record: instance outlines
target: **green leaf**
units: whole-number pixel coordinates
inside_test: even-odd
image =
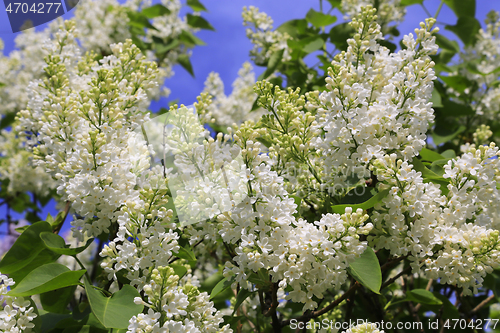
[[[337,8],[341,8],[341,0],[326,0],[331,4],[332,8],[332,9]]]
[[[433,293],[427,290],[423,289],[413,289],[415,290],[407,291],[405,300],[403,301],[411,301],[417,303],[427,304],[432,305],[441,305],[442,301],[436,297]]]
[[[416,4],[422,4],[423,2],[423,0],[402,0],[401,3],[402,6],[408,6]]]
[[[371,247],[367,247],[365,251],[353,262],[349,266],[348,271],[353,278],[361,284],[370,290],[377,294],[380,294],[380,289],[382,282],[382,276],[380,266],[378,259],[376,255]]]
[[[448,182],[448,180],[438,175],[429,169],[423,164],[421,160],[414,158],[411,163],[413,165],[413,169],[418,172],[421,172],[424,179],[439,180],[443,181]]]
[[[315,36],[309,41],[308,41],[302,49],[304,52],[308,54],[318,50],[322,48],[325,43],[323,39],[319,36]]]
[[[443,108],[439,109],[439,115],[449,116],[456,117],[465,116],[469,116],[476,115],[474,111],[469,105],[465,104],[458,103],[448,100],[444,100],[442,101],[443,105]]]
[[[466,130],[466,126],[461,126],[456,129],[450,128],[436,128],[433,133],[432,136],[434,144],[439,145],[443,143],[447,142],[453,139],[459,134]]]
[[[20,234],[21,234],[27,229],[31,226],[30,225],[26,225],[21,227],[15,228],[15,231],[19,233]]]
[[[359,208],[363,209],[361,210],[366,210],[373,207],[374,206],[384,198],[389,192],[389,190],[388,189],[377,193],[377,194],[373,196],[368,200],[362,203],[358,204],[341,204],[332,206],[332,212],[340,214],[344,214],[347,207],[352,207],[352,211],[354,212]]]
[[[457,17],[475,17],[476,9],[476,1],[474,0],[444,0],[445,4],[453,10]]]
[[[285,32],[293,38],[291,39],[300,39],[299,37],[304,34],[305,34],[308,28],[307,21],[308,20],[302,19],[293,19],[295,20],[290,20],[286,22],[279,26],[279,27],[275,30],[280,32],[285,33]]]
[[[341,50],[346,50],[348,46],[347,41],[347,39],[351,38],[355,32],[353,28],[346,22],[341,24],[336,25],[331,29],[329,33],[330,41],[335,45],[338,50],[343,51]]]
[[[156,51],[158,54],[164,54],[180,45],[180,44],[179,40],[176,39],[168,43],[154,43]]]
[[[319,28],[333,24],[337,20],[336,16],[331,15],[322,13],[315,10],[311,8],[306,15],[306,20],[316,27]]]
[[[64,265],[56,263],[49,263],[35,269],[30,273],[7,294],[10,296],[14,296],[19,297],[35,295],[62,288],[79,284],[79,280],[86,270],[72,271]]]
[[[270,58],[268,63],[267,68],[264,73],[263,73],[259,76],[258,81],[265,79],[274,73],[280,63],[283,56],[284,50],[282,49],[272,54]]]
[[[134,297],[140,297],[140,295],[136,289],[130,285],[124,285],[121,290],[115,293],[110,297],[106,297],[99,291],[95,290],[88,280],[84,277],[85,289],[93,313],[103,326],[107,328],[120,329],[128,328],[130,318],[135,315],[141,313],[143,309],[143,305],[134,304]]]
[[[181,265],[171,264],[173,265],[169,265],[174,271],[176,275],[178,275],[180,279],[181,278],[186,274],[187,274],[187,268]]]
[[[460,318],[460,313],[457,308],[450,301],[446,296],[441,294],[438,292],[433,292],[433,295],[442,302],[442,305],[431,305],[429,306],[430,308],[435,307],[435,309],[434,310],[436,314],[442,307],[442,318],[443,320]]]
[[[11,125],[15,121],[16,113],[14,112],[10,113],[8,113],[2,116],[0,122],[0,130],[3,129],[4,129]]]
[[[82,252],[89,247],[92,243],[94,239],[89,239],[84,246],[76,248],[69,248],[69,245],[66,244],[64,238],[58,235],[51,232],[40,232],[40,237],[44,243],[47,248],[55,253],[63,255],[75,255]]]
[[[60,321],[71,318],[71,314],[65,314],[55,313],[45,312],[42,310],[40,310],[40,318],[42,322],[41,329],[42,332],[51,332],[57,325]]]
[[[27,275],[35,269],[46,264],[55,262],[61,256],[45,248],[29,263],[29,264],[13,273],[8,276],[18,283],[24,279]]]
[[[457,75],[455,76],[440,76],[440,77],[448,86],[461,93],[463,93],[465,89],[471,87],[472,84],[470,80],[463,76]]]
[[[432,162],[443,159],[445,158],[440,154],[436,152],[426,148],[423,148],[420,152],[421,159],[427,161]]]
[[[436,38],[436,44],[442,49],[450,51],[454,53],[459,53],[460,51],[460,47],[458,43],[449,39],[443,35],[437,33],[435,34],[434,34]]]
[[[194,28],[204,29],[209,30],[215,31],[214,27],[207,21],[202,17],[200,16],[193,15],[188,13],[187,16],[187,21],[188,25]]]
[[[348,192],[342,199],[340,203],[343,204],[360,204],[365,202],[369,200],[373,197],[372,193],[370,192],[370,188],[365,187],[367,186],[360,185],[353,189]]]
[[[212,299],[226,290],[231,287],[232,282],[233,284],[234,278],[234,277],[229,278],[231,279],[225,278],[224,278],[218,282],[214,288],[212,290],[210,295],[210,299]]]
[[[433,104],[433,108],[442,107],[443,107],[442,100],[439,92],[435,89],[434,89],[432,93],[432,96],[430,102],[434,103]]]
[[[445,151],[440,154],[445,158],[449,159],[457,157],[456,156],[455,152],[453,149],[449,149]]]
[[[180,65],[194,77],[194,72],[188,55],[186,54],[182,54],[178,56],[177,60]]]
[[[202,40],[195,36],[190,32],[185,30],[183,30],[181,34],[178,36],[179,40],[183,42],[189,46],[204,45],[206,45]]]
[[[54,313],[64,314],[69,313],[68,305],[72,298],[76,287],[74,286],[70,286],[64,288],[58,289],[44,293],[40,294],[40,301],[44,310]]]
[[[480,23],[476,18],[469,16],[460,16],[455,26],[447,25],[444,28],[453,32],[461,39],[465,46],[469,46],[474,45],[477,38],[478,33],[481,27]]]
[[[189,246],[185,246],[187,247],[180,247],[179,251],[178,253],[174,253],[174,255],[182,259],[185,259],[189,261],[196,261],[197,259],[192,250]]]
[[[150,7],[145,8],[140,12],[149,19],[150,19],[161,16],[170,14],[171,12],[168,8],[163,5],[159,4],[157,4]]]
[[[243,289],[242,287],[238,293],[234,307],[233,314],[236,313],[237,310],[244,301],[256,291],[252,292],[251,292],[246,289]]]
[[[31,207],[31,197],[26,193],[20,193],[14,197],[10,200],[9,204],[12,209],[17,212],[20,213],[24,212],[30,205]]]
[[[19,237],[8,252],[5,255],[0,264],[0,271],[4,274],[9,274],[13,273],[29,264],[45,247],[39,236],[40,233],[45,231],[50,232],[53,230],[48,222],[37,222],[24,231]]]
[[[141,29],[147,28],[157,30],[150,22],[147,16],[141,13],[132,11],[128,11],[127,14],[129,18],[129,25]]]
[[[196,0],[187,0],[187,5],[191,7],[195,12],[206,11],[208,11],[207,10],[203,4],[200,1]]]

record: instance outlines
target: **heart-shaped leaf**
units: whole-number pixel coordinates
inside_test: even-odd
[[[362,203],[356,204],[344,204],[336,205],[332,206],[332,212],[340,214],[344,214],[347,207],[351,207],[353,212],[354,212],[359,208],[366,210],[373,207],[374,206],[382,200],[389,192],[389,190],[384,190],[380,192],[379,192],[368,200]]]
[[[210,296],[210,299],[212,299],[224,291],[231,287],[231,285],[234,281],[234,277],[233,277],[229,279],[228,278],[224,278],[218,282],[216,286],[212,289]]]
[[[143,305],[135,304],[133,299],[140,296],[139,292],[133,287],[129,285],[124,285],[122,289],[115,293],[110,297],[106,297],[100,292],[95,289],[85,277],[85,288],[90,304],[93,313],[105,328],[122,329],[127,328],[129,324],[129,320],[135,315],[139,314],[143,309]]]
[[[361,284],[375,293],[379,294],[380,289],[382,282],[382,276],[380,266],[378,259],[376,255],[371,247],[367,247],[367,248],[354,262],[349,265],[348,272]]]
[[[48,249],[58,254],[69,255],[75,255],[85,250],[93,241],[93,239],[89,239],[84,246],[76,248],[69,248],[69,245],[66,244],[64,238],[56,234],[49,232],[40,232],[40,237]]]
[[[52,230],[50,224],[46,222],[37,222],[25,230],[19,237],[8,252],[5,255],[0,264],[0,271],[4,274],[11,274],[21,269],[27,265],[45,248],[43,243],[39,236],[41,232],[51,232]]]
[[[79,284],[79,280],[86,270],[72,271],[65,266],[57,263],[49,263],[35,269],[30,273],[7,294],[10,296],[29,296],[39,294],[58,289]]]

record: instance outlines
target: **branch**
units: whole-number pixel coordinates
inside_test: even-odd
[[[428,282],[427,287],[426,285],[426,290],[429,291],[433,283],[433,279],[430,279]],[[415,309],[417,312],[420,308],[422,304],[423,303],[419,303],[415,308]]]
[[[349,297],[352,294],[359,288],[362,287],[360,283],[356,281],[342,296],[321,310],[313,311],[309,313],[297,318],[298,323],[299,322],[303,322],[308,321],[313,318],[315,318],[331,310],[337,306],[343,301]],[[289,325],[291,320],[286,320],[282,322],[282,326],[286,326]]]
[[[409,266],[394,277],[388,280],[383,284],[382,285],[380,289],[381,290],[385,288],[391,284],[395,281],[400,277],[410,272],[411,270],[411,266]]]
[[[471,315],[477,312],[488,303],[494,299],[495,297],[495,295],[492,295],[490,296],[481,302],[474,308],[472,310],[470,313],[470,315]]]
[[[407,255],[405,256],[398,257],[385,263],[385,264],[381,266],[381,271],[385,271],[386,270],[391,266],[407,258],[409,256]]]
[[[69,213],[71,206],[71,202],[69,201],[67,201],[63,213],[64,211],[64,215],[62,220],[57,227],[53,232],[54,234],[58,234],[60,231]]]

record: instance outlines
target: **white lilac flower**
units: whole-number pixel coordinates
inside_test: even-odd
[[[32,303],[28,300],[21,297],[12,297],[6,295],[10,287],[11,287],[15,284],[13,280],[4,275],[0,274],[0,332],[19,332],[28,333],[33,332],[34,325],[32,322],[37,316],[34,309],[31,305]]]

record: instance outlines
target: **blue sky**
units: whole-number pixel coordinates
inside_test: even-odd
[[[216,31],[199,31],[198,36],[206,42],[206,46],[195,48],[191,59],[196,77],[192,78],[185,70],[178,66],[174,68],[176,74],[172,78],[167,80],[166,85],[172,92],[169,98],[153,104],[153,109],[157,109],[162,106],[166,106],[168,101],[178,99],[180,103],[188,105],[193,103],[198,95],[203,89],[205,79],[211,71],[218,72],[226,85],[226,93],[230,93],[232,83],[237,76],[237,72],[243,63],[249,60],[249,52],[252,47],[245,34],[245,28],[242,24],[241,12],[243,7],[253,5],[268,13],[274,20],[276,27],[290,19],[303,18],[310,8],[319,9],[319,0],[201,0],[209,12],[202,15],[215,27]],[[399,28],[402,35],[412,32],[427,16],[424,10],[418,4],[408,7],[406,18]],[[2,1],[0,5],[0,36],[5,44],[4,53],[8,53],[13,49],[15,34],[11,33]],[[477,9],[476,16],[482,24],[487,13],[493,9],[500,11],[500,0],[477,0]],[[457,19],[447,7],[443,7],[437,21],[454,25]],[[430,13],[434,14],[440,2],[439,0],[427,0],[423,3],[428,9]],[[454,39],[454,35],[442,29],[442,33]],[[54,208],[50,207],[40,216],[45,217],[47,211],[54,212]],[[1,206],[0,211],[0,218],[4,218],[5,210]],[[339,21],[342,21],[342,15],[336,10]],[[262,68],[256,68],[257,75],[262,72]],[[65,15],[67,19],[72,16],[71,12]],[[20,216],[15,213],[14,217]]]
[[[203,89],[205,79],[211,71],[218,72],[226,86],[226,93],[231,92],[231,84],[237,76],[237,72],[243,63],[249,60],[249,51],[252,47],[245,34],[245,28],[242,24],[241,12],[243,7],[252,5],[267,13],[274,19],[275,27],[291,19],[303,18],[310,8],[319,9],[319,0],[201,0],[209,12],[202,15],[215,27],[216,31],[199,31],[198,36],[205,41],[208,45],[195,48],[191,59],[195,74],[195,78],[191,77],[185,70],[178,66],[174,69],[176,74],[172,78],[167,80],[166,85],[172,92],[168,100],[178,99],[180,103],[188,105],[196,101],[196,97]],[[412,32],[427,16],[421,6],[413,5],[408,8],[405,21],[401,24],[399,29],[402,35]],[[11,33],[7,20],[6,14],[3,10],[3,1],[0,5],[0,36],[6,45],[4,53],[8,53],[13,49],[15,34]],[[493,9],[500,11],[500,0],[477,0],[477,9],[476,16],[482,24],[487,13]],[[439,22],[455,24],[457,20],[451,11],[445,5],[438,18]],[[430,13],[434,14],[440,2],[439,0],[425,0],[424,4],[428,9]],[[442,33],[456,39],[452,34],[442,28]],[[342,21],[342,15],[336,10],[339,21]],[[262,72],[262,68],[256,68],[257,74]],[[154,103],[154,108],[160,107],[159,103]],[[63,17],[71,17],[71,12]],[[166,103],[162,100],[161,105]]]

